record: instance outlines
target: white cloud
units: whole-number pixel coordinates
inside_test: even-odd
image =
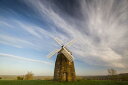
[[[0,57],[1,56],[9,57],[17,59],[22,60],[33,62],[36,62],[46,64],[51,65],[53,63],[44,61],[32,59],[19,56],[17,56],[9,54],[0,53]]]
[[[12,36],[0,34],[0,43],[13,46],[15,47],[22,48],[23,45],[28,45],[33,46],[33,44],[25,40]]]
[[[0,43],[3,44],[19,48],[30,48],[35,49],[39,51],[45,50],[47,48],[52,49],[54,49],[52,48],[57,46],[55,45],[57,44],[48,42],[48,41],[53,38],[52,34],[49,32],[40,27],[34,25],[29,23],[28,25],[28,23],[24,23],[23,21],[12,19],[14,20],[7,20],[1,22],[6,23],[8,23],[8,25],[11,25],[9,26],[13,27],[13,29],[7,28],[6,29],[2,28],[0,29],[5,33],[0,34]],[[18,33],[16,37],[15,34],[13,36],[13,32],[17,32]],[[5,30],[8,29],[8,31],[11,33],[9,33]],[[10,22],[14,23],[13,24],[9,24],[9,23]],[[53,47],[51,47],[50,46],[51,43]],[[53,40],[52,42],[54,42]],[[47,46],[46,44],[47,42]]]
[[[2,25],[6,26],[10,28],[14,28],[13,27],[12,25],[9,25],[11,24],[4,21],[0,21],[0,25]]]
[[[98,64],[105,66],[107,65],[108,66],[124,68],[126,66],[125,65],[122,61],[124,57],[121,53],[125,50],[120,50],[120,52],[117,51],[120,49],[124,49],[122,48],[126,47],[125,52],[128,51],[126,46],[128,46],[128,41],[127,37],[128,27],[127,21],[128,17],[128,12],[127,8],[128,8],[127,4],[128,2],[126,0],[122,1],[118,4],[116,4],[116,0],[102,0],[97,1],[93,0],[87,3],[85,0],[81,1],[81,8],[83,16],[79,16],[84,20],[79,21],[78,24],[81,25],[80,27],[73,23],[78,20],[76,19],[71,18],[68,16],[63,16],[54,11],[55,8],[56,12],[58,8],[51,7],[50,4],[45,2],[41,3],[41,1],[34,1],[31,0],[26,2],[26,4],[30,5],[34,10],[38,10],[38,11],[42,16],[43,18],[47,16],[48,19],[57,27],[55,31],[54,27],[50,33],[54,35],[52,36],[56,36],[66,42],[67,41],[71,40],[73,38],[77,38],[78,41],[76,43],[72,48],[70,48],[76,56],[77,58],[89,63]],[[59,32],[58,30],[60,30],[66,34],[64,34]],[[93,61],[94,59],[95,61],[95,62]]]
[[[33,26],[26,26],[28,25],[21,23],[23,22],[17,21],[15,21],[18,25],[29,33],[41,39],[43,37],[38,33],[36,32],[36,28],[35,30]]]

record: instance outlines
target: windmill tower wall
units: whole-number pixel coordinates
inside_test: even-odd
[[[54,76],[54,80],[59,81],[75,81],[76,79],[75,69],[74,66],[74,62],[69,62],[69,61],[62,53],[58,53],[57,58],[55,63]]]

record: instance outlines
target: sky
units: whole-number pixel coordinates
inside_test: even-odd
[[[107,69],[114,68],[119,73],[124,73],[128,72],[128,40],[128,0],[0,0],[0,75],[23,75],[29,72],[33,72],[34,75],[53,76],[54,70],[54,66],[57,54],[51,58],[47,58],[50,52],[51,52],[61,47],[57,44],[54,38],[60,39],[63,44],[65,44],[73,39],[77,41],[71,46],[67,47],[72,53],[74,57],[74,60],[76,75],[80,75],[84,76],[89,75],[107,75]]]

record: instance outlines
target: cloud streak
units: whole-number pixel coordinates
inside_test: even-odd
[[[4,57],[9,57],[21,60],[27,61],[40,63],[50,65],[53,63],[49,62],[38,60],[27,58],[19,56],[17,56],[9,54],[0,53],[0,56],[3,56],[1,57],[6,56]]]
[[[49,43],[46,41],[50,41],[48,40],[50,39],[54,40],[52,39],[53,37],[53,35],[49,32],[40,27],[29,23],[28,25],[28,23],[24,23],[23,21],[12,19],[14,20],[3,21],[3,23],[7,23],[9,27],[9,28],[4,27],[6,28],[1,28],[1,30],[0,30],[2,34],[0,34],[0,43],[3,44],[19,48],[30,48],[40,51],[44,50],[45,48],[54,49],[52,48],[57,46],[56,45],[55,43]],[[9,32],[11,32],[15,31],[18,35],[16,37],[14,32],[14,34],[8,34],[8,32],[6,32],[6,29],[8,29]],[[50,44],[52,44],[53,47],[51,47],[50,48]],[[11,22],[14,24],[9,24],[9,22]],[[49,44],[49,45],[46,45],[46,43]],[[54,42],[53,40],[52,42]],[[14,28],[11,28],[12,27]],[[21,36],[18,36],[19,35]]]
[[[0,34],[0,43],[13,46],[15,47],[22,48],[23,43],[25,45],[31,45],[32,47],[33,44],[25,40],[19,38],[6,35],[4,35]],[[21,46],[21,44],[22,44],[22,45]]]
[[[124,56],[126,51],[128,52],[128,41],[127,36],[128,36],[127,32],[128,32],[127,26],[128,28],[128,23],[127,18],[128,20],[127,0],[117,2],[116,0],[94,0],[88,1],[83,0],[79,2],[81,7],[80,8],[81,12],[83,16],[79,16],[83,19],[79,20],[75,18],[71,18],[70,16],[60,14],[60,9],[52,5],[49,5],[53,2],[46,2],[36,1],[32,0],[34,1],[27,1],[26,4],[27,4],[33,8],[34,10],[38,10],[38,11],[42,16],[43,19],[45,15],[50,21],[52,23],[56,26],[56,30],[54,27],[51,31],[51,34],[53,34],[53,36],[56,36],[64,41],[68,41],[74,38],[78,39],[78,41],[71,49],[76,57],[79,59],[94,65],[96,64],[105,66],[121,68],[125,68],[127,62],[122,62],[125,57],[127,60],[127,56]],[[59,30],[61,30],[62,34]]]

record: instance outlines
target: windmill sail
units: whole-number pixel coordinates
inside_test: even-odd
[[[62,41],[57,38],[54,38],[55,41],[61,46],[62,46]]]
[[[72,40],[65,45],[64,47],[68,46],[68,47],[72,45],[76,40],[72,39],[74,40]]]
[[[55,50],[48,55],[47,57],[50,58],[60,51],[60,49],[57,49]]]

